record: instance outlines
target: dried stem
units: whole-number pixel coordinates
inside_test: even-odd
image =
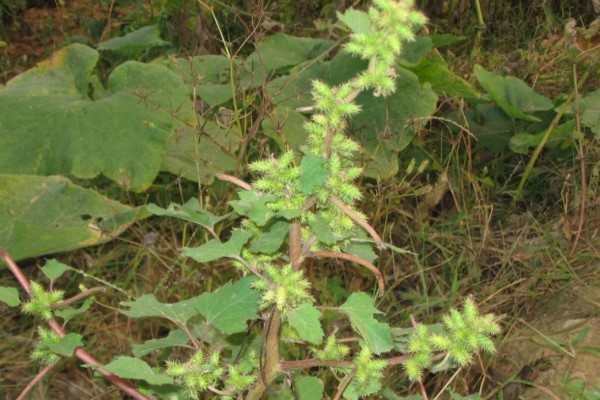
[[[234,176],[222,173],[220,173],[216,174],[216,176],[219,180],[226,181],[227,181],[236,185],[244,189],[249,191],[254,190],[252,186],[246,182]]]
[[[107,288],[101,287],[94,287],[83,291],[76,295],[70,298],[54,304],[51,308],[62,308],[67,306],[79,300],[87,297],[97,292],[105,292]]]
[[[354,368],[345,378],[338,388],[338,389],[333,399],[334,400],[339,400],[341,397],[343,393],[351,381],[354,377],[356,373],[356,368]]]
[[[350,361],[321,360],[315,359],[306,359],[304,360],[288,361],[284,361],[280,363],[281,371],[287,371],[297,369],[306,369],[316,367],[348,368],[351,368],[355,365]]]
[[[349,261],[357,263],[366,268],[370,271],[376,276],[378,283],[380,293],[383,294],[385,289],[385,285],[383,276],[381,272],[372,264],[362,258],[344,253],[327,251],[319,251],[311,253],[311,257],[320,257],[340,259]]]

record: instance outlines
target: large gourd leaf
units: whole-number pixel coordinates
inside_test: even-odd
[[[109,77],[107,89],[92,85],[92,72],[98,60],[98,52],[83,45],[72,45],[56,53],[52,58],[8,82],[5,88],[0,89],[0,173],[45,175],[60,174],[86,179],[103,174],[127,189],[141,191],[148,187],[157,175],[166,150],[167,139],[176,128],[181,128],[191,121],[193,107],[185,85],[180,77],[162,65],[127,62],[117,67]]]
[[[140,216],[140,211],[104,197],[93,191],[76,186],[64,177],[54,176],[47,177],[0,174],[0,246],[5,248],[15,260],[54,253],[107,242],[123,231]]]

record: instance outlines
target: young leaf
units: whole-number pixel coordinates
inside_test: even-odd
[[[306,194],[314,194],[319,187],[325,182],[328,176],[328,170],[325,164],[325,159],[319,155],[309,154],[302,158],[300,166],[300,175],[298,183],[298,190]]]
[[[373,299],[365,293],[361,292],[357,292],[352,294],[340,308],[348,315],[352,326],[362,336],[370,350],[377,355],[388,351],[393,348],[393,342],[389,325],[378,321],[373,318],[373,314],[383,314],[374,305]]]
[[[144,361],[138,358],[122,356],[117,356],[110,363],[102,367],[105,370],[125,379],[143,380],[152,385],[161,385],[174,383],[173,379],[166,375],[157,373]]]
[[[313,232],[319,241],[327,245],[332,245],[337,241],[331,229],[329,222],[319,215],[316,215],[315,218],[309,221],[309,224]]]
[[[324,333],[319,320],[321,316],[321,312],[316,309],[311,303],[304,303],[295,309],[288,312],[287,319],[291,327],[295,329],[300,338],[314,344],[319,344],[323,341]]]
[[[247,241],[253,236],[252,232],[248,231],[234,231],[229,241],[224,243],[214,239],[198,247],[192,248],[184,247],[182,250],[182,255],[184,256],[193,258],[196,262],[209,262],[221,258],[231,256],[239,256],[242,248]]]
[[[56,279],[62,276],[65,271],[70,267],[64,264],[59,262],[55,259],[51,259],[46,261],[45,265],[41,268],[42,272],[50,279]]]
[[[353,9],[354,8],[349,8],[343,13],[337,12],[337,18],[347,26],[350,28],[353,33],[365,33],[371,31],[371,23],[368,15],[366,12]]]
[[[57,342],[47,341],[43,343],[48,349],[54,353],[67,357],[72,356],[76,348],[83,346],[82,335],[73,333],[69,333],[63,337]]]
[[[212,293],[204,293],[199,296],[195,304],[197,311],[205,317],[208,323],[212,325],[222,332],[227,334],[231,334],[247,330],[247,320],[254,319],[258,317],[257,311],[258,309],[260,294],[251,286],[255,279],[252,277],[245,277],[233,284],[230,282],[220,287]]]
[[[20,303],[19,295],[17,289],[13,287],[8,287],[0,286],[0,302],[4,302],[10,307],[17,307]]]
[[[59,309],[54,311],[54,315],[63,319],[63,324],[65,324],[71,319],[77,315],[82,314],[88,311],[91,306],[95,301],[93,297],[89,297],[84,300],[81,306],[77,308],[69,307],[63,309]]]
[[[294,381],[295,391],[296,391],[295,395],[289,388],[285,389],[282,393],[269,395],[269,398],[275,400],[321,400],[325,397],[323,396],[324,388],[324,384],[319,378],[311,376],[304,376]]]
[[[246,216],[259,226],[264,226],[273,214],[267,206],[268,203],[276,200],[276,196],[268,194],[261,195],[253,191],[247,191],[243,190],[238,192],[239,200],[230,201],[230,204],[238,214]]]
[[[153,294],[147,294],[138,298],[131,302],[121,302],[120,305],[131,308],[127,310],[120,310],[121,313],[131,318],[154,317],[158,317],[165,318],[179,325],[184,325],[190,318],[198,313],[195,306],[195,302],[199,299],[196,297],[171,304],[160,303]]]
[[[278,250],[286,239],[289,228],[289,222],[280,220],[273,223],[268,229],[259,235],[257,240],[250,246],[250,251],[254,253],[271,254]]]
[[[528,114],[540,111],[549,110],[553,108],[553,104],[551,100],[537,93],[521,80],[515,77],[503,77],[487,71],[479,65],[475,65],[474,70],[475,76],[481,85],[488,93],[493,101],[508,115],[512,118],[535,122],[541,119]]]

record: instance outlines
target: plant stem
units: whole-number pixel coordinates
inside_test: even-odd
[[[383,276],[381,272],[372,264],[365,260],[359,257],[339,252],[325,251],[319,251],[312,253],[312,257],[321,257],[330,258],[341,259],[349,261],[354,262],[363,266],[375,275],[377,279],[380,293],[383,294],[385,289],[385,285]]]
[[[265,323],[264,329],[267,331],[265,342],[266,343],[264,364],[260,375],[255,385],[251,388],[246,397],[246,400],[261,400],[268,387],[274,380],[280,372],[279,351],[279,330],[281,323],[281,316],[274,306],[270,317]]]

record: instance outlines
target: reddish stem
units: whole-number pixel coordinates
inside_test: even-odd
[[[81,360],[88,364],[98,367],[96,370],[124,392],[137,400],[150,400],[134,388],[131,384],[119,377],[101,368],[101,363],[98,361],[91,355],[81,348],[77,348],[75,351],[75,355]],[[6,263],[13,274],[17,279],[22,287],[29,297],[31,297],[31,288],[29,282],[20,269],[12,259],[6,250],[0,248],[0,258]],[[65,332],[55,319],[51,319],[47,321],[50,328],[61,338],[65,336]]]
[[[374,241],[379,249],[385,249],[385,244],[382,240],[379,235],[374,229],[371,225],[358,215],[349,207],[342,201],[334,196],[330,194],[329,199],[332,203],[349,217],[360,226],[367,231]]]
[[[381,294],[383,294],[385,289],[384,278],[381,272],[374,265],[363,259],[349,254],[327,251],[318,251],[312,253],[312,257],[321,257],[330,258],[341,259],[357,263],[368,269],[370,271],[376,276],[378,283],[379,289]]]

